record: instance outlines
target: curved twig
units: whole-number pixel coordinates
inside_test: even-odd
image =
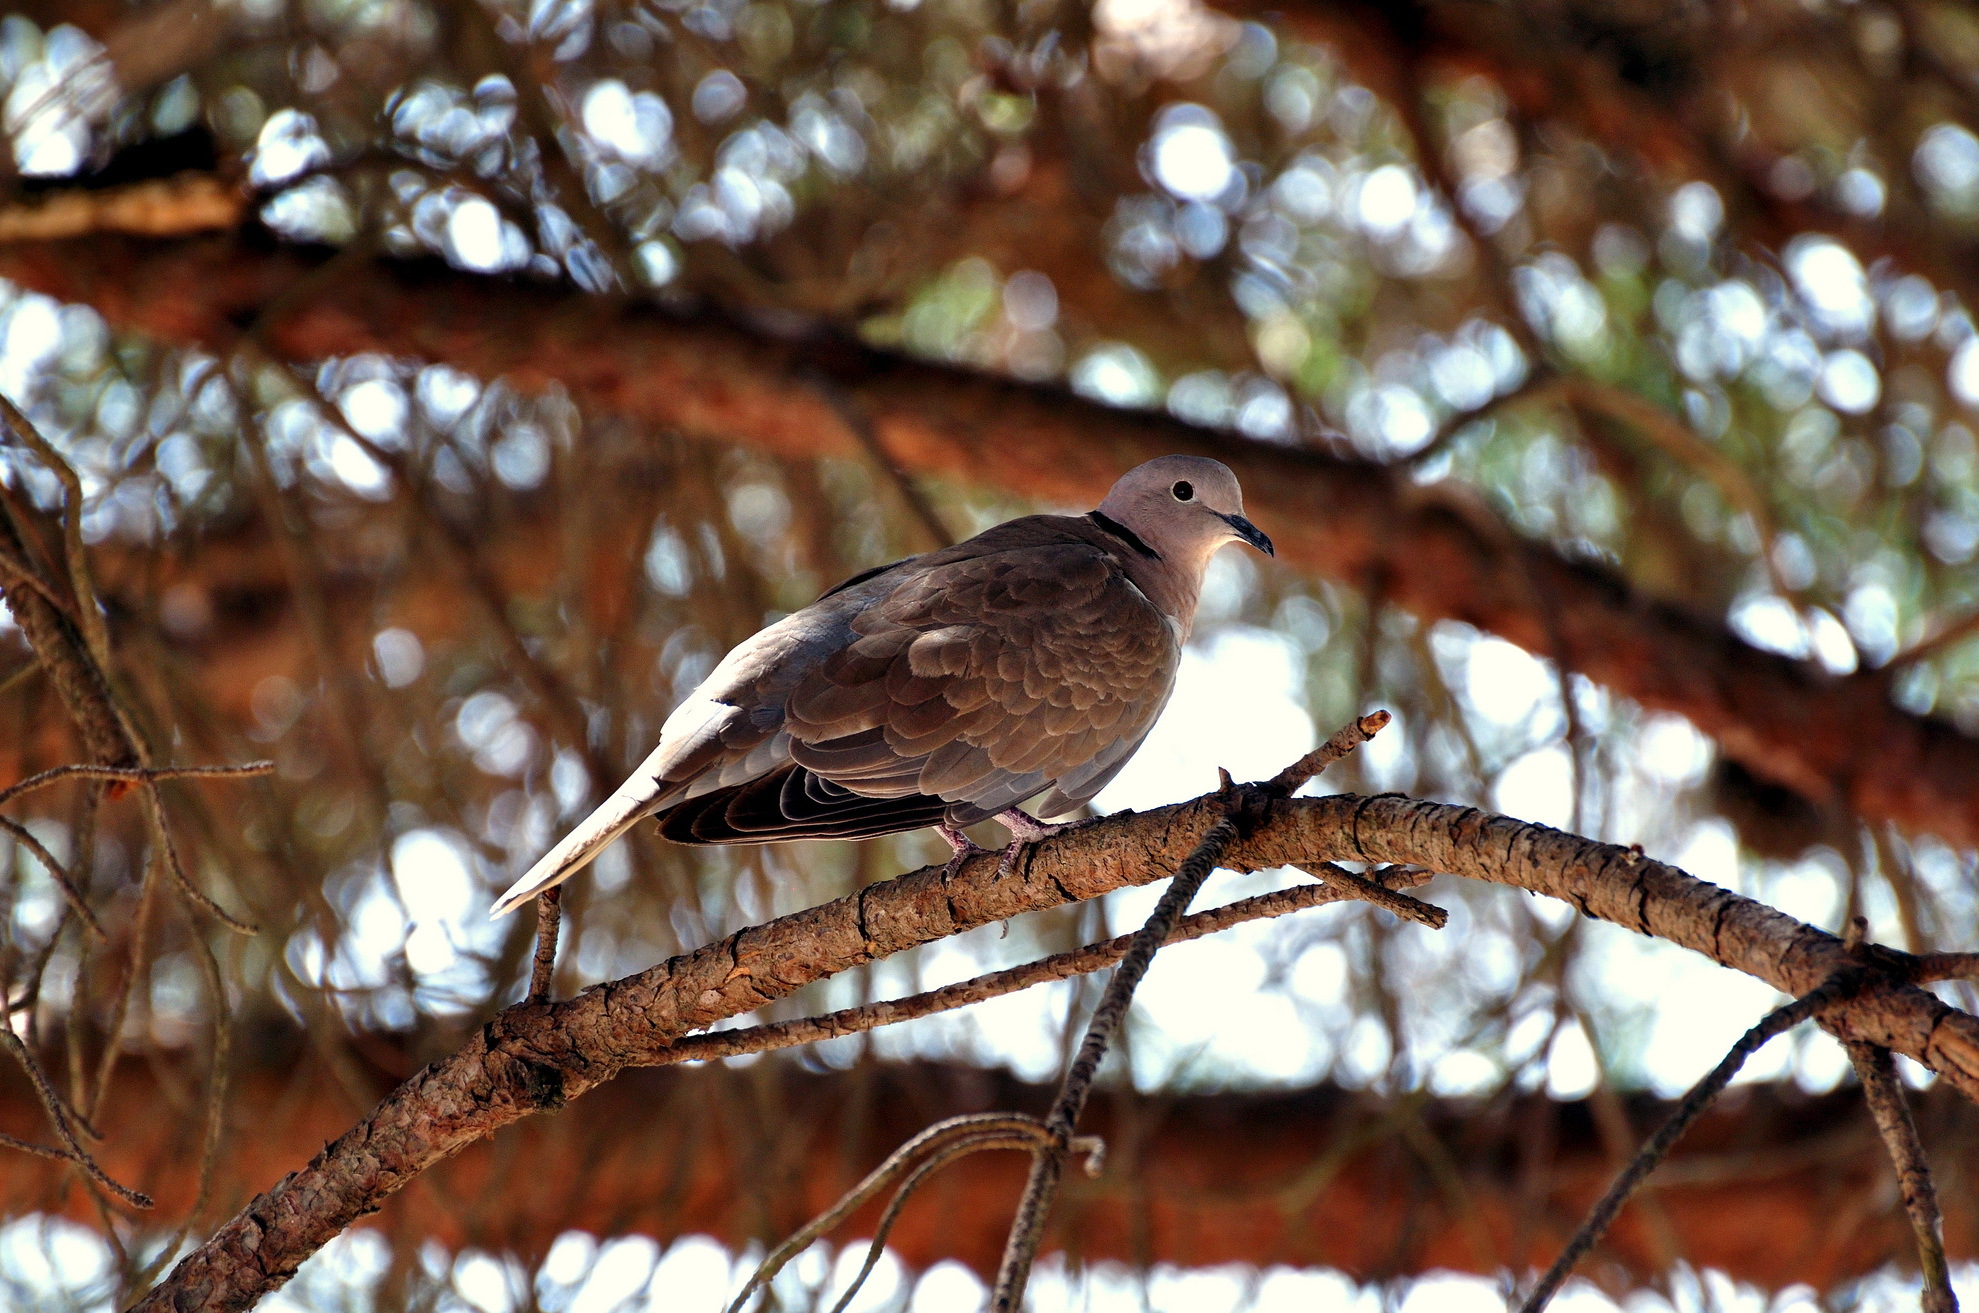
[[[1589,1214],[1570,1241],[1521,1306],[1521,1313],[1540,1313],[1584,1255],[1598,1242],[1633,1192],[1659,1164],[1698,1115],[1705,1111],[1752,1055],[1774,1037],[1860,990],[1870,979],[1868,972],[1854,969],[1842,971],[1810,992],[1774,1010],[1747,1031],[1712,1071],[1692,1087],[1669,1118],[1644,1145]]]
[[[99,941],[107,941],[107,934],[69,873],[25,826],[7,817],[0,816],[0,831],[4,831],[34,854],[60,889],[69,904]]]
[[[55,767],[24,779],[0,791],[0,806],[65,779],[76,778],[130,782],[190,778],[241,778],[267,775],[275,769],[275,762],[265,760],[235,765],[202,765],[146,768],[113,766],[84,763]]]
[[[855,1290],[877,1260],[877,1252],[906,1198],[932,1173],[928,1170],[971,1152],[999,1148],[1033,1148],[1048,1137],[1046,1126],[1031,1116],[1012,1113],[983,1113],[948,1118],[912,1137],[822,1214],[798,1230],[771,1252],[728,1306],[728,1313],[740,1313],[756,1290],[765,1287],[790,1260],[904,1175],[906,1179],[890,1204],[872,1254],[854,1285]],[[1084,1141],[1089,1152],[1098,1152],[1098,1140]]]

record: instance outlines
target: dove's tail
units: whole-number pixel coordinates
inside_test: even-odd
[[[589,864],[600,852],[655,810],[664,793],[644,768],[623,783],[618,790],[570,832],[504,893],[491,910],[491,920],[500,918],[542,892],[559,885]]]

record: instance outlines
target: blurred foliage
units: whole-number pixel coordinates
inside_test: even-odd
[[[1189,1],[783,0],[171,2],[0,18],[0,85],[17,195],[173,142],[255,189],[260,220],[282,236],[788,322],[824,317],[878,346],[1045,382],[1232,432],[1400,464],[1432,494],[1484,502],[1507,523],[1832,671],[1881,669],[1900,705],[1979,728],[1978,578],[1979,24],[1963,4],[1778,1],[1666,13],[1613,0],[1568,0],[1477,16],[1454,4],[1225,14]],[[128,802],[79,833],[80,797],[46,792],[20,818],[63,859],[93,847],[87,889],[111,939],[91,942],[28,852],[7,847],[0,954],[13,1015],[88,1103],[99,1054],[210,1044],[219,1017],[282,1013],[317,1031],[410,1030],[438,1054],[518,993],[530,927],[482,920],[487,899],[645,752],[667,710],[731,644],[850,572],[926,547],[890,472],[871,464],[776,462],[693,443],[420,361],[355,358],[291,372],[245,350],[226,360],[110,334],[93,312],[10,291],[0,307],[0,389],[27,408],[83,476],[125,696],[175,760],[277,759],[272,780],[169,791],[202,884],[263,927],[243,940],[179,910],[142,914],[146,845]],[[1273,726],[1321,733],[1375,703],[1401,719],[1337,784],[1480,802],[1649,849],[1830,927],[1861,911],[1877,937],[1913,948],[1970,948],[1974,856],[1834,817],[1727,766],[1696,733],[1486,636],[1397,614],[1374,593],[1226,559],[1214,575],[1183,696],[1230,738],[1157,737],[1132,801],[1177,795]],[[1671,1019],[1683,999],[1764,1003],[1767,991],[1501,891],[1435,886],[1454,923],[1437,937],[1347,908],[1173,952],[1189,989],[1149,982],[1132,1047],[1132,1079],[1149,1089],[1330,1079],[1403,1093],[1684,1084],[1746,1017]],[[592,983],[933,857],[926,835],[842,845],[686,851],[637,835],[571,887],[561,983]],[[797,1057],[836,1065],[913,1052],[1052,1071],[1077,986]],[[789,1014],[956,977],[1131,924],[1139,893],[936,947],[799,995]],[[0,708],[29,770],[58,763],[58,710],[9,627]],[[927,489],[958,535],[1028,509],[988,488]],[[228,669],[230,632],[285,605],[281,668]],[[1817,1037],[1769,1069],[1821,1086],[1842,1078],[1838,1053]],[[58,505],[53,473],[13,446],[0,469],[25,501]],[[162,10],[176,39],[149,50],[119,36]],[[229,1003],[203,988],[193,945],[219,951]],[[229,543],[263,563],[225,575]]]

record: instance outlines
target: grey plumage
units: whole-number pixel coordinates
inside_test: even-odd
[[[1130,470],[1090,516],[1029,516],[1000,525],[962,543],[857,576],[736,647],[664,723],[658,746],[623,785],[504,894],[492,913],[498,917],[575,873],[639,820],[657,813],[662,836],[684,843],[729,843],[827,837],[858,838],[935,825],[961,850],[960,828],[996,816],[1023,838],[1040,827],[1014,807],[1042,791],[1045,817],[1071,812],[1100,791],[1135,752],[1168,700],[1209,556],[1226,541],[1247,541],[1269,553],[1270,542],[1242,516],[1241,493],[1230,470],[1215,461],[1176,455]]]

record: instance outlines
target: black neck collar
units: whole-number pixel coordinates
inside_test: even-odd
[[[1087,518],[1104,531],[1120,539],[1143,557],[1152,560],[1160,560],[1160,555],[1129,528],[1098,510],[1094,510],[1088,514]]]

